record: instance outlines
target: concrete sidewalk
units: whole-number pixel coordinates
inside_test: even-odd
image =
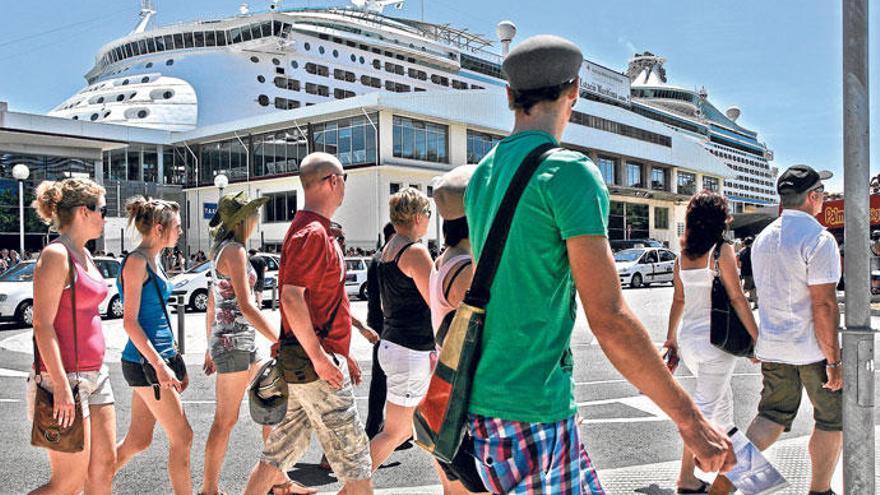
[[[675,484],[678,475],[679,461],[666,462],[612,469],[600,469],[599,478],[607,494],[611,495],[622,494],[674,495],[676,491]],[[804,436],[780,441],[765,452],[766,456],[788,480],[789,484],[787,488],[776,493],[780,495],[800,495],[809,492],[810,474],[810,465],[807,447],[809,437]],[[441,485],[375,490],[377,494],[398,495],[439,495],[443,493]],[[843,494],[842,463],[838,463],[832,483],[832,489],[839,494]],[[703,479],[712,481],[715,475],[697,475]],[[880,440],[880,428],[875,429],[875,437]],[[877,473],[880,473],[880,462],[877,463]],[[880,448],[880,441],[875,444]],[[320,492],[328,494],[336,492]]]

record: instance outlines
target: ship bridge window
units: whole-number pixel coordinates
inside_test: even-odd
[[[262,36],[265,37],[269,37],[273,35],[272,28],[272,22],[270,21],[266,21],[268,22],[264,22],[259,26],[261,26]]]
[[[130,44],[126,44],[125,46],[124,44],[124,49],[126,58],[129,57],[133,56],[133,53]]]
[[[193,33],[189,32],[185,32],[187,33],[183,33],[184,43],[184,47],[187,48],[193,48],[194,46],[194,40]]]
[[[282,26],[283,24],[279,21],[274,21],[273,24],[273,34],[277,36],[281,35],[282,31]]]
[[[150,38],[146,40],[147,50],[150,53],[155,53],[156,51],[156,47],[154,38]]]
[[[240,30],[241,42],[246,42],[251,40],[252,38],[252,34],[250,26],[242,26]]]
[[[208,47],[212,47],[216,46],[216,35],[214,31],[209,31],[205,32],[205,46]]]
[[[164,49],[166,50],[170,50],[174,49],[174,45],[173,36],[169,34],[162,37],[163,41]]]
[[[225,46],[227,45],[227,41],[226,32],[224,31],[217,31],[216,34],[216,45],[219,46]]]
[[[242,41],[241,29],[237,27],[229,30],[229,38],[230,44],[234,44],[239,43]]]
[[[176,33],[172,35],[174,36],[173,37],[175,49],[180,49],[184,48],[184,38],[182,33]]]
[[[258,39],[262,37],[261,26],[261,25],[257,23],[258,24],[252,24],[251,26],[251,30],[252,38],[254,39]]]
[[[137,42],[140,53],[141,55],[146,54],[148,53],[146,41],[144,40],[140,40]]]

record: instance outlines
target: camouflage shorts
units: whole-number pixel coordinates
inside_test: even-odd
[[[370,479],[372,468],[369,441],[358,415],[346,360],[343,356],[337,354],[344,380],[341,390],[335,390],[322,380],[304,384],[288,384],[289,390],[288,410],[284,419],[273,427],[264,445],[261,461],[284,471],[288,470],[303,456],[309,445],[312,431],[316,433],[322,448],[337,478],[341,481]]]

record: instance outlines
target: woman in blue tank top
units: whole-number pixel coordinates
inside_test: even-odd
[[[158,421],[169,440],[169,459],[168,466],[173,494],[192,494],[190,459],[192,432],[182,405],[180,394],[188,383],[185,364],[176,349],[166,307],[173,287],[157,262],[162,249],[176,246],[180,233],[179,207],[177,203],[135,196],[127,202],[128,220],[143,237],[139,246],[125,258],[117,283],[124,306],[124,328],[130,338],[122,354],[122,369],[125,380],[133,389],[130,426],[125,438],[118,446],[116,469],[120,469],[139,452],[146,449],[151,442],[155,425]]]

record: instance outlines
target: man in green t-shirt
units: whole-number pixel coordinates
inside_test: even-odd
[[[671,377],[645,330],[625,304],[607,238],[608,193],[598,169],[586,156],[574,151],[557,151],[542,163],[522,194],[492,288],[469,408],[469,428],[480,474],[487,488],[496,493],[604,493],[579,437],[573,388],[570,340],[576,313],[575,292],[579,293],[592,329],[604,352],[621,373],[668,414],[679,428],[686,445],[694,452],[702,469],[715,472],[732,464],[732,447],[726,435],[707,422],[686,393]],[[508,83],[508,102],[515,115],[515,129],[481,160],[466,190],[465,206],[475,260],[479,258],[493,219],[516,170],[528,153],[543,143],[558,144],[578,97],[578,73],[583,60],[580,50],[569,41],[554,36],[537,36],[520,43],[506,58],[502,68]]]

